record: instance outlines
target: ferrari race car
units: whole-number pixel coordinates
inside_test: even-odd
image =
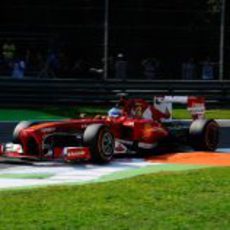
[[[153,105],[155,110],[160,110],[162,114],[172,112],[172,102],[187,103],[188,110],[192,113],[192,121],[185,121],[173,120],[170,116],[166,119],[162,117],[157,120],[125,115],[114,117],[107,116],[90,118],[71,119],[58,121],[40,122],[21,121],[14,129],[12,143],[0,144],[0,157],[4,158],[15,158],[31,160],[61,160],[69,162],[84,160],[91,160],[98,163],[104,163],[108,162],[113,158],[114,154],[131,154],[146,152],[146,151],[154,153],[154,149],[161,147],[169,147],[175,144],[180,144],[190,146],[195,150],[213,151],[217,148],[218,142],[218,123],[212,119],[208,120],[204,118],[204,112],[205,108],[203,99],[195,97],[173,97],[167,96],[163,97],[155,97]]]

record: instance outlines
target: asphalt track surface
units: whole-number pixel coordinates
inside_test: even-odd
[[[220,129],[220,142],[218,148],[221,148],[230,149],[230,135],[229,137],[230,131],[230,120],[220,120],[219,123],[221,128]],[[17,122],[0,122],[0,143],[2,143],[11,142],[12,138],[12,134],[15,126],[16,126]],[[8,164],[0,164],[0,169],[2,169],[10,167],[10,165]]]

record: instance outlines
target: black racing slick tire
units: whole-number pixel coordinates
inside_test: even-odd
[[[38,122],[28,121],[22,121],[18,123],[14,129],[12,136],[12,139],[13,143],[20,143],[19,136],[19,132],[20,134],[21,130],[28,128],[36,124],[38,124]]]
[[[83,142],[85,146],[89,147],[92,158],[93,161],[97,163],[106,163],[110,162],[113,156],[115,143],[113,134],[110,131],[108,127],[102,124],[92,124],[88,126],[87,127],[83,134]]]
[[[219,140],[219,126],[215,120],[211,120],[199,119],[194,121],[193,121],[189,129],[189,140],[190,144],[194,150],[199,151],[213,151],[217,148]]]
[[[29,121],[20,121],[16,126],[13,132],[13,143],[20,144],[22,144],[20,140],[19,135],[21,131],[22,130],[30,127],[34,125],[39,124],[39,122]],[[29,154],[34,155],[38,155],[39,153],[39,149],[38,145],[36,141],[33,137],[30,137],[28,140],[27,145]]]

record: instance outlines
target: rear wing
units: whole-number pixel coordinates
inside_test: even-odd
[[[204,97],[188,96],[155,96],[153,100],[153,104],[156,109],[163,113],[170,113],[170,115],[171,115],[169,119],[172,119],[173,108],[173,104],[186,104],[187,106],[187,110],[190,112],[192,119],[201,119],[205,117],[205,101]]]

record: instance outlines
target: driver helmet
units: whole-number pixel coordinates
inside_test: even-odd
[[[115,107],[113,108],[111,108],[108,112],[108,116],[111,117],[118,117],[122,115],[122,113],[120,109]]]

